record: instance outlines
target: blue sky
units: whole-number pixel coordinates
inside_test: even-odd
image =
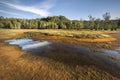
[[[106,12],[110,12],[112,20],[113,19],[114,19],[118,17],[120,18],[120,9],[119,11],[120,5],[120,0],[0,0],[0,16],[9,17],[26,18],[30,19],[33,18],[38,18],[50,16],[54,16],[63,15],[70,19],[75,19],[79,20],[81,19],[86,20],[88,19],[88,15],[92,15],[93,17],[100,18],[102,19],[102,15]]]

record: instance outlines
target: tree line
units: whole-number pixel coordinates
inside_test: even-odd
[[[7,29],[66,29],[71,30],[69,29],[78,30],[84,29],[97,30],[116,30],[120,28],[120,19],[111,20],[111,18],[110,20],[111,16],[109,12],[105,12],[107,13],[103,14],[103,20],[99,18],[94,18],[94,17],[90,15],[88,16],[89,18],[89,20],[70,20],[64,16],[49,16],[45,18],[28,19],[12,18],[5,18],[2,16],[0,16],[0,28]]]

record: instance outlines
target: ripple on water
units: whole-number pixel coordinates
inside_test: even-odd
[[[120,54],[117,50],[113,50],[103,49],[102,50],[105,54],[104,55],[111,57],[113,57],[119,60],[120,60]]]

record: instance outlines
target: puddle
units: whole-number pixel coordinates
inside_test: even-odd
[[[120,47],[119,47],[117,48],[116,49],[120,54]]]
[[[31,39],[10,39],[12,40],[8,40],[4,41],[12,45],[17,45],[21,47],[21,49],[27,51],[36,56],[41,56],[46,57],[53,60],[64,63],[68,65],[72,65],[72,66],[77,64],[78,65],[93,65],[98,67],[102,69],[103,69],[104,66],[104,70],[105,69],[109,71],[112,69],[117,72],[116,74],[118,74],[118,71],[120,71],[120,54],[119,52],[114,50],[101,49],[99,49],[103,51],[101,52],[94,52],[88,48],[83,46],[70,44],[56,43],[45,41],[35,41]]]
[[[29,51],[33,54],[38,55],[44,54],[55,53],[59,53],[57,54],[62,53],[66,54],[69,53],[82,53],[80,54],[85,53],[90,53],[90,49],[82,46],[72,45],[68,44],[56,43],[45,41],[35,41],[31,39],[13,39],[9,40],[6,40],[4,41],[12,45],[19,45],[17,46],[21,47],[22,50]]]
[[[108,55],[115,56],[120,58],[120,53],[114,50],[105,50],[105,51]]]
[[[48,56],[49,54],[54,55],[76,55],[80,54],[80,56],[90,57],[90,58],[100,62],[101,59],[103,59],[103,61],[107,61],[106,60],[110,62],[112,62],[112,61],[116,63],[117,62],[119,61],[120,63],[120,54],[116,49],[116,51],[114,50],[100,49],[102,52],[97,52],[99,53],[92,52],[89,48],[81,46],[68,44],[56,43],[45,41],[35,41],[31,39],[10,39],[12,40],[8,40],[4,41],[12,45],[18,45],[23,50],[31,52],[33,55],[42,56],[40,55],[44,56],[42,55]],[[100,57],[99,58],[99,59],[96,58]]]
[[[105,54],[104,55],[115,58],[120,60],[120,54],[117,50],[113,50],[103,49],[102,50]]]
[[[81,46],[73,45],[66,44],[54,43],[46,41],[35,41],[31,39],[25,39],[27,38],[23,39],[16,39],[6,40],[4,41],[12,45],[19,45],[17,46],[21,47],[22,50],[26,50],[30,51],[35,52],[36,49],[37,52],[41,51],[39,52],[44,51],[56,51],[56,50],[60,51],[61,50],[67,53],[70,52],[82,53],[80,52],[84,53],[88,52],[86,53],[90,52],[89,53],[91,52],[89,48]],[[120,54],[118,50],[120,50],[120,47],[115,50],[99,49],[103,52],[105,53],[102,54],[100,55],[113,56],[120,59]]]
[[[4,41],[6,42],[13,45],[17,45],[23,49],[21,50],[28,50],[40,47],[43,47],[48,45],[51,44],[50,42],[46,41],[35,41],[31,39],[10,39],[12,40],[8,40]]]

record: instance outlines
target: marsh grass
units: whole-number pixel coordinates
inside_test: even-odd
[[[44,57],[42,56],[40,57],[32,55],[29,53],[21,51],[17,46],[12,46],[2,43],[0,43],[0,47],[1,51],[4,51],[4,53],[0,53],[0,79],[3,80],[62,80],[96,80],[116,80],[118,79],[114,77],[108,73],[99,69],[94,66],[90,65],[77,65],[76,62],[70,64],[74,64],[74,66],[70,65],[66,65],[66,64],[59,61],[59,60],[57,61],[51,58],[48,58],[53,56],[63,58],[63,56],[61,55],[49,55],[49,57]],[[63,60],[68,60],[64,58],[71,58],[74,56],[72,55],[65,55]],[[4,48],[2,47],[3,45],[4,47]],[[77,56],[76,59],[78,59]]]
[[[45,35],[50,36],[62,36],[76,38],[88,38],[92,39],[105,38],[109,38],[110,36],[109,35],[101,34],[96,34],[86,33],[78,32],[80,33],[71,32],[73,33],[67,32],[54,32],[56,33],[52,32],[54,33],[49,32],[47,33],[48,32],[44,33]]]
[[[70,38],[74,39],[74,38],[79,41],[88,42],[105,42],[110,41],[108,42],[112,41],[115,41],[116,39],[111,36],[105,33],[110,33],[110,30],[109,32],[103,31],[88,31],[82,30],[84,31],[69,30],[50,30],[52,29],[48,30],[50,29],[44,30],[35,30],[37,29],[33,30],[35,29],[31,30],[26,30],[28,29],[22,30],[21,29],[15,30],[17,29],[12,30],[8,29],[9,30],[3,29],[1,30],[0,31],[0,38],[3,39],[1,38],[6,38],[6,39],[11,37],[15,37],[16,35],[16,38],[21,36],[21,38],[24,34],[24,37],[33,38],[38,38],[42,35],[44,35],[48,37],[48,36],[54,39],[56,36],[56,39],[66,38],[70,39]]]
[[[101,69],[93,65],[89,65],[92,60],[90,61],[86,56],[82,57],[80,57],[76,54],[74,54],[70,53],[66,55],[58,52],[59,54],[52,53],[48,55],[42,56],[35,56],[29,53],[30,52],[23,51],[17,46],[12,46],[6,43],[0,42],[0,80],[119,80],[120,78],[117,74],[117,76],[113,75],[107,71],[103,69]],[[30,31],[30,35],[27,33],[28,36],[36,40],[47,40],[64,43],[75,44],[82,44],[86,46],[88,46],[92,48],[94,45],[94,47],[98,46],[98,47],[111,44],[112,43],[105,43],[107,42],[102,43],[98,43],[100,42],[94,44],[89,42],[85,43],[81,43],[82,41],[75,38],[75,40],[71,34],[75,34],[73,35],[80,33],[80,31],[74,31],[56,30],[0,30],[0,40],[15,38],[28,37],[25,33]],[[57,36],[52,35],[48,36],[43,35],[41,34],[47,33],[47,35],[49,35],[49,33],[59,33],[60,35]],[[82,34],[93,34],[89,31],[83,32],[81,31]],[[104,33],[98,31],[98,32],[94,34],[99,34]],[[114,74],[114,70],[112,73]],[[69,33],[69,35],[68,36],[67,34]],[[105,66],[100,66],[103,67]],[[95,64],[97,64],[96,62]]]

